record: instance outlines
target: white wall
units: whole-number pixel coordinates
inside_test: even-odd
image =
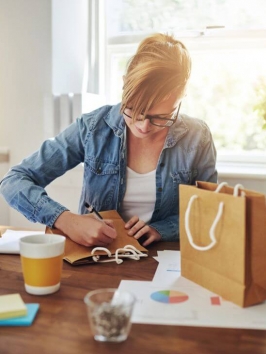
[[[83,84],[85,68],[87,59],[87,45],[88,23],[88,7],[87,0],[52,0],[52,73],[52,91],[54,94],[73,93],[81,93]]]
[[[87,0],[0,0],[0,142],[0,146],[9,148],[10,154],[10,166],[19,163],[23,158],[39,148],[44,136],[44,99],[55,93],[81,92],[83,79],[84,65],[86,58],[86,24],[87,15],[86,8]],[[48,187],[51,195],[75,210],[77,209],[79,195],[76,190],[80,184],[71,191],[65,189],[65,179],[72,186],[72,177],[63,176],[60,184],[60,179]],[[0,224],[7,224],[24,227],[40,228],[40,225],[36,225],[29,222],[23,216],[13,209],[9,208],[9,214],[8,221],[5,213],[0,211]],[[0,171],[0,179],[8,168],[8,164],[3,164]],[[1,201],[1,210],[6,210],[5,202]],[[79,177],[75,177],[77,182]]]
[[[25,156],[37,149],[42,140],[43,114],[43,96],[51,92],[51,1],[47,0],[14,0],[8,1],[4,0],[0,0],[0,42],[1,44],[0,55],[0,138],[1,146],[5,146],[10,148],[10,164],[18,163]]]
[[[10,152],[10,165],[18,163],[25,156],[37,149],[41,142],[43,137],[43,97],[51,91],[51,0],[11,0],[13,1],[0,0],[0,41],[1,45],[0,62],[0,138],[1,146],[8,147]],[[17,225],[17,221],[13,211],[11,211],[9,222]],[[7,220],[1,220],[0,214],[0,224]],[[4,172],[2,165],[1,174]]]

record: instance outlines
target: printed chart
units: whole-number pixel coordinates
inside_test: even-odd
[[[266,301],[258,305],[246,308],[242,308],[224,299],[219,295],[214,293],[181,276],[180,251],[169,251],[165,250],[157,252],[158,256],[154,257],[158,263],[158,266],[152,281],[138,281],[122,280],[119,286],[119,290],[128,291],[134,294],[137,300],[133,312],[132,319],[132,323],[162,324],[169,325],[194,326],[257,329],[266,330]]]
[[[137,323],[161,324],[170,325],[195,326],[213,327],[234,328],[245,328],[266,330],[266,302],[258,305],[246,308],[242,308],[230,302],[223,299],[219,296],[180,276],[175,283],[175,287],[162,287],[152,282],[138,281],[122,280],[119,286],[120,290],[133,292],[137,300],[133,313],[132,322]]]
[[[175,304],[183,302],[188,300],[188,295],[182,292],[171,290],[160,290],[162,291],[157,291],[152,293],[150,296],[152,300],[163,303],[171,304]]]

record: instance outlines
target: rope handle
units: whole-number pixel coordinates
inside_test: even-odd
[[[148,255],[142,252],[133,246],[131,245],[126,245],[122,248],[118,248],[115,253],[114,256],[107,248],[103,247],[96,247],[92,250],[91,254],[93,255],[92,259],[96,262],[101,263],[111,262],[115,262],[119,264],[123,263],[123,259],[120,258],[129,258],[134,260],[138,260],[142,257],[147,257]],[[101,256],[99,255],[95,255],[93,254],[97,251],[105,251],[109,259],[101,260],[100,261]]]
[[[193,238],[193,237],[190,230],[189,221],[191,209],[193,203],[198,197],[197,195],[193,195],[190,199],[185,214],[185,228],[188,238],[190,245],[195,249],[201,251],[205,251],[209,250],[214,247],[217,242],[215,235],[215,229],[222,215],[223,211],[224,203],[222,202],[219,203],[217,214],[214,220],[210,229],[209,234],[211,241],[210,245],[204,246],[199,246],[194,243]]]
[[[243,185],[241,184],[236,184],[234,188],[233,196],[237,197],[239,193],[239,190],[240,188],[244,189]],[[226,182],[221,182],[217,187],[215,191],[213,192],[218,193],[219,193],[222,188],[223,187],[229,184]],[[242,198],[244,195],[245,197],[245,194],[243,190],[241,193]]]
[[[185,214],[185,228],[190,245],[195,249],[201,251],[205,251],[209,250],[215,246],[217,242],[215,235],[215,230],[218,223],[222,215],[224,206],[224,203],[222,202],[219,203],[218,210],[209,232],[209,235],[211,242],[209,245],[205,246],[199,246],[194,243],[192,234],[191,233],[189,223],[190,214],[193,202],[199,197],[197,195],[193,195],[190,199]],[[239,193],[240,188],[244,189],[243,185],[239,184],[236,184],[234,188],[233,196],[237,197]],[[223,182],[219,184],[214,192],[219,193],[224,186],[228,185],[228,183],[227,182]],[[242,190],[241,194],[242,198],[245,194]]]

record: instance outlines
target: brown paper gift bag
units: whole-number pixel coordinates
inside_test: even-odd
[[[123,262],[122,258],[128,258],[138,260],[142,257],[147,257],[148,250],[139,244],[139,243],[135,238],[128,236],[124,227],[124,222],[118,212],[114,210],[99,212],[104,219],[109,219],[113,220],[114,226],[117,231],[118,236],[104,251],[104,247],[88,247],[78,244],[67,237],[66,240],[64,260],[73,265],[85,264],[98,262],[115,261],[119,264]],[[46,227],[45,233],[50,234],[58,234],[65,235],[59,230]],[[93,217],[93,215],[88,215],[88,217]]]
[[[180,185],[180,239],[181,261],[181,275],[193,281],[228,300],[240,306],[245,307],[262,302],[266,299],[266,196],[262,194],[242,188],[238,185],[234,188],[223,184],[219,185],[206,182],[197,182],[197,186]]]

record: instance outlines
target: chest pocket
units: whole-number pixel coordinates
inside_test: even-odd
[[[95,160],[88,160],[86,161],[85,162],[85,167],[89,169],[92,172],[97,175],[108,175],[117,174],[119,170],[119,166],[112,163]]]
[[[195,169],[193,170],[184,170],[178,171],[172,174],[172,176],[174,183],[179,184],[193,184],[194,181],[197,175],[197,170]]]
[[[119,166],[112,163],[105,162],[97,160],[85,160],[85,198],[88,203],[101,210],[113,209],[116,207],[119,184]]]
[[[179,207],[179,185],[182,184],[191,185],[195,183],[196,178],[197,174],[197,170],[195,169],[193,170],[181,170],[177,171],[174,173],[172,173],[173,189],[173,193],[172,195],[174,199],[173,198],[173,203],[177,203],[177,210]]]

